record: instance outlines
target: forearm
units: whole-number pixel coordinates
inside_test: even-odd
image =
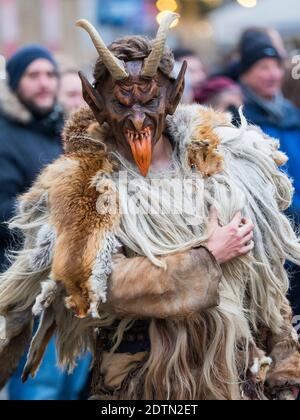
[[[217,306],[219,301],[218,286],[221,279],[221,269],[212,255],[204,247],[185,253],[181,253],[163,258],[167,268],[166,270],[156,267],[146,257],[139,257],[131,259],[119,255],[115,263],[109,289],[108,302],[114,313],[124,316],[139,317],[169,318],[178,317],[187,317],[206,309]]]

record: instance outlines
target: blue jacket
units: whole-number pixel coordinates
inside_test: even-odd
[[[245,104],[244,111],[245,115],[249,122],[258,126],[267,134],[279,140],[281,145],[281,150],[287,154],[289,161],[285,169],[294,181],[295,193],[293,203],[289,213],[293,218],[298,226],[300,225],[300,112],[293,104],[286,100],[283,103],[281,119],[275,119],[274,115],[268,114],[264,108],[259,104],[254,102],[253,98],[249,98]],[[300,272],[299,267],[295,267],[289,263],[288,265],[290,273],[291,288],[289,298],[293,308],[295,315],[300,315]]]
[[[9,100],[6,104],[0,104],[0,271],[4,271],[7,264],[5,257],[6,250],[12,246],[12,237],[5,223],[13,216],[15,208],[16,197],[25,192],[32,184],[43,167],[56,159],[62,153],[61,136],[61,131],[63,127],[63,118],[61,114],[55,112],[46,119],[37,121],[24,110],[24,115],[15,110],[8,107]]]
[[[281,150],[285,152],[289,158],[289,161],[285,169],[294,181],[295,193],[293,204],[291,210],[298,223],[300,222],[300,111],[287,100],[284,102],[283,113],[283,118],[280,120],[276,120],[271,116],[261,107],[252,101],[246,101],[244,108],[245,115],[249,122],[260,127],[265,133],[279,140],[281,146]]]

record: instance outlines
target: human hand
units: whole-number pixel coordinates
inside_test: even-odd
[[[233,220],[227,225],[223,227],[220,226],[217,212],[214,207],[211,211],[210,219],[212,234],[206,244],[208,249],[220,264],[228,262],[239,256],[246,255],[254,249],[254,244],[253,240],[254,232],[253,234],[254,227],[253,223],[248,219],[243,217],[241,213],[237,213]]]

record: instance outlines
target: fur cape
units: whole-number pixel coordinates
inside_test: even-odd
[[[253,255],[222,266],[222,277],[219,306],[191,318],[151,319],[151,351],[141,370],[136,376],[135,389],[145,389],[142,398],[205,399],[247,399],[270,398],[280,389],[289,398],[289,387],[300,384],[300,360],[298,340],[291,323],[291,310],[285,296],[289,286],[284,264],[286,259],[300,265],[300,246],[289,221],[282,212],[290,206],[293,192],[292,184],[285,174],[277,168],[288,160],[279,150],[279,142],[266,136],[257,128],[249,126],[243,117],[240,128],[233,127],[230,116],[196,105],[179,107],[174,116],[167,118],[167,129],[174,142],[182,166],[188,170],[200,172],[204,182],[205,217],[207,222],[209,205],[217,208],[222,223],[228,223],[237,211],[243,210],[255,224],[255,249]],[[123,216],[117,189],[112,177],[120,168],[110,153],[109,131],[106,126],[100,127],[89,108],[83,108],[72,116],[64,131],[65,154],[44,170],[30,190],[20,198],[16,216],[10,226],[19,229],[24,233],[24,248],[15,255],[11,268],[0,277],[0,314],[6,317],[8,328],[7,339],[0,342],[0,386],[4,384],[14,370],[29,339],[33,316],[40,315],[40,327],[32,341],[23,378],[34,375],[42,359],[45,348],[52,335],[56,334],[59,362],[71,369],[75,366],[77,356],[89,349],[94,352],[98,330],[112,325],[117,317],[106,305],[107,291],[113,269],[113,257],[119,250],[118,231]],[[121,397],[138,398],[137,390],[127,391]],[[123,319],[120,328],[124,330],[131,320]],[[172,342],[169,354],[162,346]],[[195,356],[194,365],[190,361],[192,351]],[[166,377],[159,377],[159,369]]]

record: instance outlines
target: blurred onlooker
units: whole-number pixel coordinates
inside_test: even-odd
[[[284,60],[287,56],[287,52],[285,47],[284,42],[279,32],[275,28],[255,27],[246,29],[242,34],[238,48],[239,52],[243,51],[247,46],[252,44],[257,41],[264,42],[264,41],[271,42],[272,45]]]
[[[8,82],[1,86],[0,111],[0,270],[4,271],[9,264],[5,256],[6,249],[18,245],[13,243],[5,223],[14,215],[16,197],[26,191],[31,185],[43,167],[56,159],[62,151],[61,138],[61,133],[63,126],[63,115],[57,104],[59,81],[59,73],[57,64],[51,53],[42,47],[33,45],[24,48],[16,52],[7,62],[7,68]],[[66,399],[77,399],[88,378],[90,360],[89,356],[79,363],[79,368],[72,377],[62,373],[56,367],[56,357],[53,340],[46,352],[43,362],[35,380],[22,385],[20,377],[26,359],[22,360],[8,387],[9,398],[13,400]]]
[[[5,252],[11,244],[11,238],[5,223],[13,216],[16,197],[26,191],[31,185],[43,166],[54,160],[62,151],[60,135],[63,125],[62,115],[56,106],[56,102],[59,80],[58,67],[51,54],[40,46],[30,46],[18,51],[7,63],[8,84],[1,87],[0,114],[0,270],[3,271],[7,262],[5,258]]]
[[[195,95],[194,100],[198,103],[209,106],[219,111],[225,112],[230,111],[235,118],[238,113],[238,109],[242,106],[243,102],[243,95],[240,86],[236,83],[230,79],[226,77],[212,77],[202,84],[202,86],[197,90]]]
[[[82,87],[80,79],[78,73],[75,69],[67,69],[61,72],[61,76],[58,100],[63,109],[66,116],[69,116],[72,112],[76,110],[85,104],[82,94]]]
[[[294,74],[294,72],[296,64],[291,61],[293,60],[290,60],[286,67],[285,77],[283,83],[283,93],[284,97],[291,101],[300,111],[300,74]]]
[[[238,81],[240,74],[240,69],[241,55],[243,51],[248,48],[248,46],[261,44],[263,43],[272,45],[283,59],[287,58],[287,53],[284,44],[283,40],[280,34],[277,30],[273,28],[256,27],[252,27],[245,30],[242,34],[238,43],[237,49],[231,53],[232,58],[231,61],[227,62],[225,69],[217,73],[228,77],[235,81]]]
[[[292,103],[285,99],[282,93],[282,85],[285,72],[284,64],[282,56],[276,49],[271,41],[267,42],[263,39],[255,42],[245,44],[242,48],[241,52],[240,75],[240,80],[245,99],[244,113],[247,119],[252,123],[258,126],[267,134],[280,140],[281,148],[289,156],[289,161],[286,169],[291,177],[294,179],[295,193],[293,204],[291,209],[292,215],[299,227],[300,219],[300,176],[299,167],[300,145],[300,112]],[[297,314],[300,315],[300,271],[292,280],[292,285],[291,300]]]
[[[201,60],[196,53],[191,50],[183,48],[177,48],[174,52],[175,61],[181,63],[186,60],[188,65],[187,72],[187,76],[189,80],[190,86],[194,96],[196,91],[207,78],[207,74],[205,70],[204,66]]]

